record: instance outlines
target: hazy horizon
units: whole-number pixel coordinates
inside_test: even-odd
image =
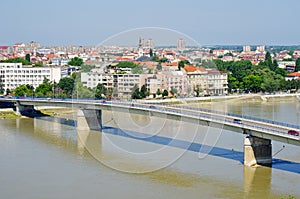
[[[224,1],[220,0],[208,1],[194,1],[164,0],[140,1],[136,0],[126,1],[119,1],[113,0],[104,2],[93,0],[74,2],[70,0],[55,0],[42,2],[37,0],[30,0],[26,1],[18,0],[13,1],[4,0],[1,4],[2,9],[0,15],[2,22],[0,45],[12,45],[19,42],[28,43],[32,41],[38,41],[43,46],[96,46],[114,35],[129,32],[134,29],[139,30],[145,27],[158,27],[164,30],[173,30],[188,37],[201,46],[222,45],[262,45],[271,46],[278,45],[282,46],[299,45],[300,28],[296,25],[300,16],[298,9],[300,5],[300,1],[295,0],[279,1],[264,0],[266,1],[253,0],[248,2],[234,0]],[[136,45],[138,41],[138,36],[133,41],[127,40],[121,42],[131,42],[131,45]],[[165,39],[171,39],[169,36],[164,36]],[[173,39],[174,46],[177,40]],[[155,36],[151,35],[152,40]]]

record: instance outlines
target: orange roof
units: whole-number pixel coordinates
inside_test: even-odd
[[[116,60],[119,61],[131,61],[133,59],[121,57],[117,57]]]
[[[300,73],[299,72],[296,72],[292,73],[286,75],[289,77],[300,77]]]
[[[197,70],[197,68],[193,66],[191,66],[185,65],[184,68],[186,72],[193,72]]]
[[[185,65],[184,68],[186,72],[192,72],[199,71],[204,72],[207,70],[203,67],[199,67],[187,65]]]
[[[56,56],[53,54],[46,54],[46,58],[47,57],[51,59],[55,58]]]
[[[178,64],[179,63],[174,62],[172,63],[164,63],[160,64],[163,66],[161,67],[172,66],[176,66],[177,68]]]
[[[181,55],[178,59],[182,61],[186,60],[186,58],[185,57],[181,57]]]

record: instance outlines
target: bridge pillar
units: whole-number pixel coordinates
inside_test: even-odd
[[[272,163],[272,149],[271,140],[252,136],[247,136],[244,141],[244,165],[249,166],[263,165],[270,166]]]
[[[34,106],[32,105],[21,105],[19,101],[17,101],[16,104],[16,114],[19,115],[31,115],[35,113]]]
[[[102,130],[102,111],[100,110],[78,110],[77,115],[77,128],[80,130]]]

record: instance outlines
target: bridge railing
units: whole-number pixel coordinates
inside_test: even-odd
[[[173,107],[190,110],[197,111],[205,112],[209,113],[213,113],[226,116],[236,117],[240,119],[245,119],[252,120],[260,122],[268,123],[270,124],[282,126],[296,129],[300,129],[300,125],[285,123],[286,122],[275,121],[267,119],[259,118],[251,116],[238,114],[225,112],[214,110],[207,109],[194,107],[190,107],[178,105],[171,105],[167,107]]]
[[[162,106],[158,104],[154,103],[145,104],[137,103],[133,101],[107,101],[104,103],[111,104],[118,104],[128,106],[135,106],[140,108],[164,111],[168,111],[172,112],[181,113],[185,110],[190,110],[209,113],[212,113],[220,115],[235,117],[241,119],[246,119],[261,122],[287,127],[289,128],[300,129],[300,125],[285,123],[286,122],[275,121],[267,119],[259,118],[251,116],[238,114],[219,111],[195,107],[191,107],[179,105],[170,105],[166,106],[166,105]],[[49,100],[49,98],[26,98],[24,99],[41,100]],[[72,101],[75,99],[51,99],[51,101],[57,100],[66,101]],[[81,99],[79,100],[74,100],[77,101],[96,101],[93,99]],[[104,100],[100,100],[97,102],[101,102]],[[199,117],[199,113],[194,116],[198,115]],[[172,109],[172,108],[176,108],[177,109]],[[190,114],[192,113],[187,113]]]

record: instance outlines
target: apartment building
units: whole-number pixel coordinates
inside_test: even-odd
[[[221,95],[228,94],[228,86],[227,73],[218,71],[219,70],[211,69],[207,69],[207,86],[206,90],[208,94],[213,95]]]
[[[85,73],[81,73],[81,82],[82,82],[84,87],[91,88],[95,88],[98,84],[102,84],[108,89],[113,89],[114,87],[114,79],[112,74],[105,73],[93,72],[89,72]]]
[[[35,88],[40,84],[42,84],[45,77],[51,81],[59,82],[61,78],[61,68],[59,67],[41,67],[23,66],[22,63],[0,63],[0,80],[6,92],[7,88],[8,89],[12,90],[19,86],[28,84],[33,86]]]
[[[136,85],[140,88],[142,87],[141,76],[140,74],[113,74],[114,84],[113,97],[115,97],[123,99],[130,99],[133,91],[133,89]]]
[[[134,86],[137,85],[140,89],[143,84],[142,83],[142,79],[140,74],[117,74],[105,73],[90,72],[86,73],[81,73],[81,80],[83,84],[84,87],[93,88],[95,88],[98,84],[102,84],[111,92],[113,97],[118,98],[127,99],[131,98],[131,96]]]
[[[167,91],[171,91],[172,89],[172,88],[177,90],[178,94],[183,95],[187,95],[188,93],[188,82],[187,75],[182,71],[169,71],[171,72],[166,72],[164,73],[165,77],[165,84],[166,88],[165,88]]]
[[[145,84],[148,90],[149,94],[155,96],[158,89],[162,90],[160,91],[162,92],[165,88],[166,90],[166,82],[165,75],[161,74],[145,74],[143,75],[142,76],[142,80],[143,84]]]
[[[217,70],[213,69],[206,69],[201,67],[189,66],[185,66],[184,68],[187,73],[188,84],[190,93],[192,93],[196,90],[198,90],[199,91],[201,95],[224,95],[228,93],[228,88],[227,73],[221,72]]]
[[[193,92],[196,90],[200,90],[198,91],[202,94],[207,94],[206,92],[208,87],[207,82],[207,72],[205,68],[201,67],[187,66],[187,64],[184,68],[187,73],[188,84],[189,88],[189,94],[195,93]]]

